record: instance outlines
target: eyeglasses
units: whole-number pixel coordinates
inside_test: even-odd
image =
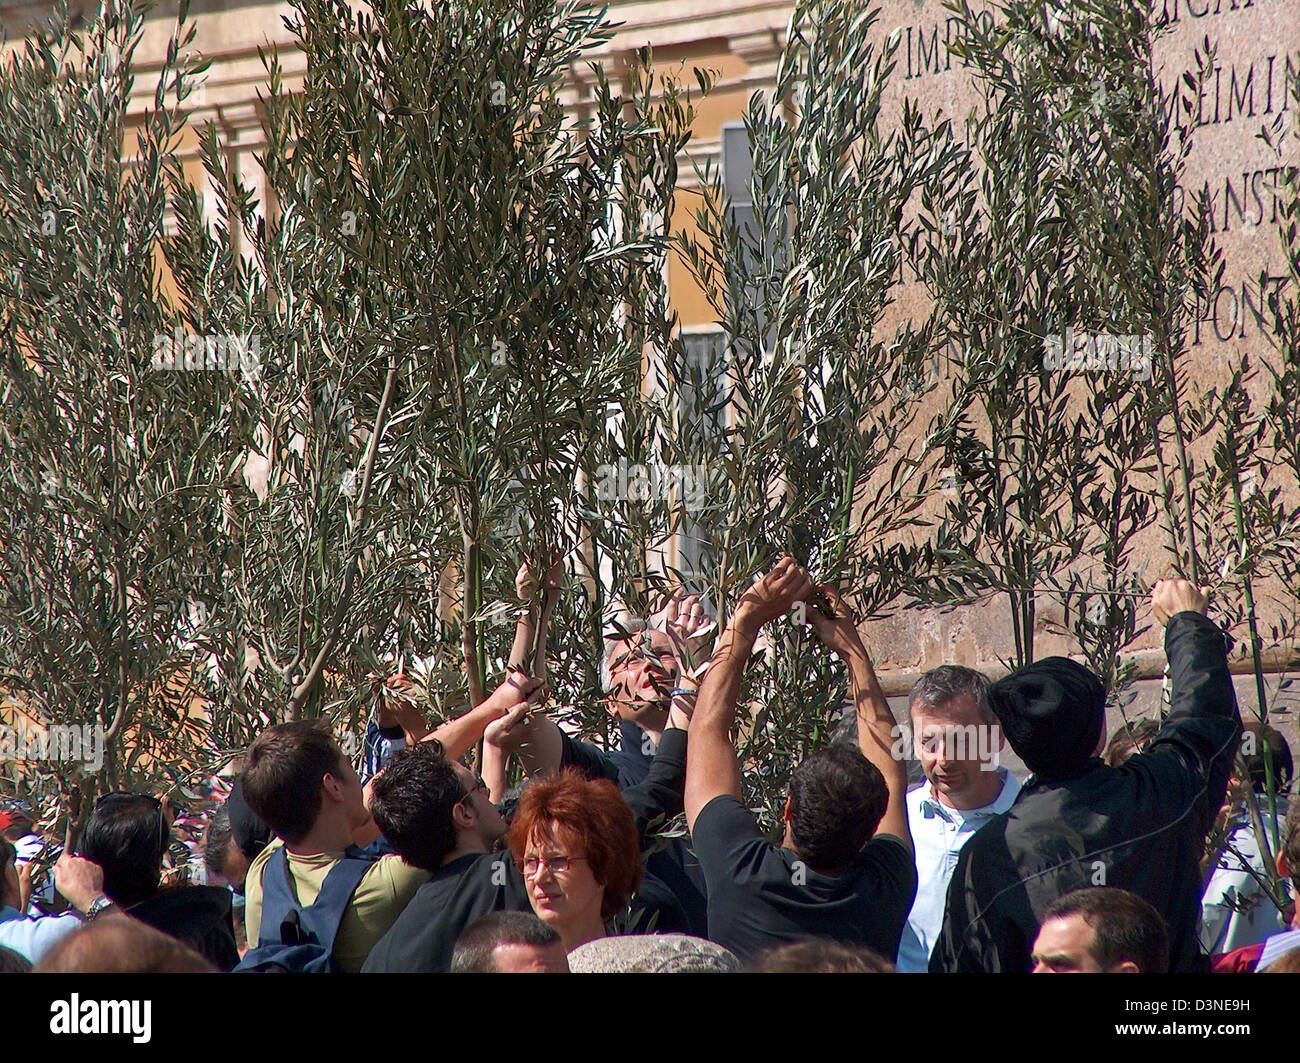
[[[466,791],[459,803],[462,803],[472,798],[473,794],[480,790],[489,791],[488,785],[483,778],[479,776],[475,785]]]
[[[160,851],[164,852],[168,849],[171,839],[170,829],[162,802],[152,795],[125,791],[113,791],[97,797],[94,807],[95,811],[115,805],[138,804],[143,802],[152,806],[157,816],[159,845]]]
[[[576,862],[586,861],[586,857],[572,857],[557,856],[553,857],[528,857],[522,860],[516,861],[516,866],[525,877],[530,878],[536,877],[542,867],[548,867],[553,874],[563,874],[570,870],[571,865]]]

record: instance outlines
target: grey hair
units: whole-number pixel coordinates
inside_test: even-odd
[[[962,695],[970,695],[975,700],[982,723],[990,725],[998,724],[998,719],[992,709],[988,694],[990,686],[989,680],[978,670],[958,665],[944,665],[923,673],[911,689],[908,696],[909,718],[913,708],[918,702],[927,710],[933,710]]]
[[[636,618],[621,614],[611,626],[614,633],[605,638],[600,670],[600,677],[602,689],[607,692],[612,688],[612,672],[611,665],[615,649],[625,638],[617,632],[619,628],[630,634],[644,632],[648,626],[647,621],[641,618]]]

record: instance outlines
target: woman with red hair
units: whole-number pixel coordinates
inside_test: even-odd
[[[605,779],[590,780],[569,768],[552,779],[536,783],[524,792],[508,835],[509,846],[524,880],[534,913],[561,935],[567,952],[607,934],[606,922],[626,905],[642,881],[644,873],[640,858],[641,842],[633,812],[615,784]]]

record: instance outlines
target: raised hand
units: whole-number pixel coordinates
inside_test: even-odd
[[[519,600],[526,603],[534,600],[539,589],[539,581],[526,558],[517,573],[515,583],[516,593]]]
[[[806,570],[787,555],[770,572],[756,579],[753,585],[742,595],[735,612],[735,622],[751,630],[756,630],[765,624],[787,614],[795,602],[804,601],[813,593],[814,586]]]
[[[84,858],[73,856],[65,852],[54,865],[55,888],[79,911],[85,912],[96,898],[103,895],[103,869],[97,864]]]
[[[669,601],[661,615],[661,628],[668,636],[673,647],[673,652],[680,666],[680,674],[684,676],[694,670],[696,666],[708,657],[716,625],[707,615],[699,596],[694,594],[683,596],[680,590]]]
[[[564,584],[563,558],[558,558],[547,571],[542,581],[539,581],[527,558],[517,572],[515,584],[517,596],[523,602],[527,603],[535,600],[540,589],[544,587],[548,598],[555,598]]]
[[[484,733],[484,741],[486,745],[495,746],[508,756],[528,741],[533,729],[533,722],[530,716],[530,710],[536,706],[532,700],[523,700],[513,706],[503,715],[488,725]]]
[[[484,705],[491,704],[498,717],[504,714],[536,692],[544,685],[544,680],[532,677],[518,670],[511,670],[504,681],[485,700]]]
[[[834,617],[827,617],[812,602],[808,611],[808,617],[821,641],[830,649],[844,658],[857,651],[865,652],[855,621],[850,611],[844,603],[840,594],[827,585],[819,585],[814,589],[826,598],[834,612]]]
[[[1151,600],[1152,615],[1163,626],[1167,625],[1169,618],[1181,612],[1190,611],[1205,614],[1208,608],[1209,588],[1197,588],[1191,581],[1178,578],[1158,581],[1152,589]]]

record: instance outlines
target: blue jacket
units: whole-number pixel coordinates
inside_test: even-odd
[[[33,919],[8,906],[2,906],[0,910],[0,945],[22,955],[35,965],[64,937],[82,926],[84,921],[76,914],[51,915]]]

